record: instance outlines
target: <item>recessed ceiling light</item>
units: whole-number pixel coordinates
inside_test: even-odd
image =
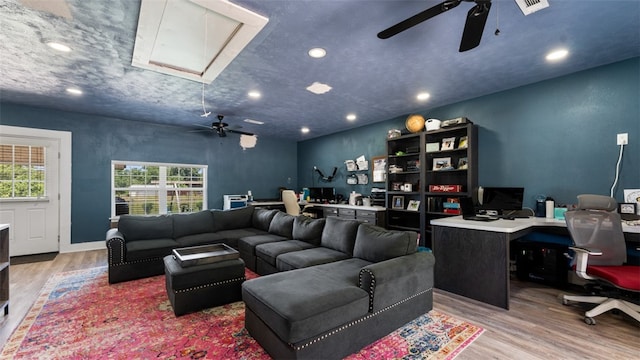
[[[54,42],[48,42],[47,45],[52,48],[58,51],[65,52],[70,52],[71,50],[71,48],[63,44],[58,43]]]
[[[555,50],[551,52],[546,55],[546,60],[549,61],[557,61],[567,57],[568,53],[568,50],[564,49],[558,49],[560,50]]]
[[[421,93],[420,93],[415,97],[419,100],[422,101],[426,100],[430,98],[430,94],[425,92]]]
[[[248,96],[251,98],[257,99],[261,97],[261,93],[257,91],[250,91],[249,93],[248,91]]]
[[[347,120],[351,121],[355,121],[357,117],[355,114],[348,114],[346,117]]]
[[[244,122],[260,125],[263,125],[264,123],[264,122],[256,120],[250,119],[244,119]]]
[[[79,89],[75,88],[74,88],[67,88],[66,91],[71,94],[76,95],[80,95],[84,93]]]
[[[310,132],[310,129],[307,127],[302,127],[301,130],[302,133],[305,134]]]
[[[321,58],[325,56],[326,56],[326,50],[322,48],[316,47],[318,48],[313,48],[308,51],[308,55],[313,58]]]

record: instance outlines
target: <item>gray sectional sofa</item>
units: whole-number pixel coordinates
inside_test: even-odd
[[[278,211],[247,207],[231,210],[206,210],[194,213],[151,216],[121,215],[118,224],[118,228],[108,230],[106,236],[106,245],[108,252],[108,272],[109,284],[164,274],[164,266],[163,257],[171,254],[172,250],[176,248],[217,243],[224,243],[237,249],[239,238],[256,235],[268,235],[272,221]],[[281,231],[277,226],[283,221],[275,222],[272,231]],[[294,222],[292,216],[283,213],[290,223]]]
[[[246,267],[263,276],[242,283],[242,298],[246,307],[245,327],[273,358],[341,358],[357,351],[432,309],[433,270],[435,259],[431,253],[417,251],[416,233],[386,230],[372,225],[331,217],[315,220],[304,216],[292,216],[280,211],[249,207],[240,209],[204,211],[192,214],[145,217],[121,215],[118,228],[107,231],[110,283],[164,274],[163,258],[175,248],[221,242],[238,249]]]

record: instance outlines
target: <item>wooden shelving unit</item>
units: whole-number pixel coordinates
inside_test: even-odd
[[[424,133],[415,133],[387,139],[387,172],[386,195],[387,219],[387,228],[392,229],[414,231],[420,235],[420,246],[425,246],[424,204],[422,202],[416,211],[407,209],[410,201],[422,201],[422,184],[424,184],[424,173],[421,169],[425,159],[424,148]],[[406,189],[407,184],[412,188],[410,190]]]
[[[0,224],[0,309],[4,309],[4,316],[8,315],[9,309],[9,238],[9,224]]]
[[[425,149],[429,150],[429,144],[440,144],[440,149],[436,151],[426,151],[424,201],[425,199],[426,235],[431,238],[430,220],[438,218],[455,215],[443,205],[449,199],[458,199],[462,197],[471,197],[478,180],[478,153],[477,128],[472,122],[465,125],[425,132]],[[430,192],[429,185],[452,185],[461,187],[460,191],[446,192]],[[450,166],[440,169],[436,169],[437,159],[450,159]],[[443,149],[443,144],[453,138],[450,148]],[[465,142],[461,147],[459,141],[464,138]]]

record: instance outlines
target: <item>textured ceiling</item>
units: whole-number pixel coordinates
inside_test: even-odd
[[[269,23],[216,80],[204,87],[204,105],[213,116],[202,118],[202,84],[131,66],[140,2],[135,0],[60,0],[57,10],[41,11],[25,6],[39,0],[0,0],[0,96],[2,101],[133,120],[191,127],[213,121],[215,114],[224,114],[231,128],[239,126],[259,136],[303,140],[416,112],[428,115],[428,109],[630,58],[640,56],[640,0],[549,0],[550,7],[525,17],[513,0],[494,0],[480,47],[459,54],[458,49],[466,14],[473,4],[466,3],[387,40],[376,38],[378,32],[433,5],[439,1],[369,0],[319,1],[237,0],[231,1],[269,18]],[[571,53],[566,60],[552,64],[545,61],[545,53],[559,47],[566,47]],[[329,84],[333,90],[323,95],[312,94],[304,89],[315,82]],[[65,43],[73,49],[68,53],[55,52],[44,44],[52,40]],[[316,46],[324,47],[328,54],[324,59],[311,59],[306,52]],[[64,91],[71,86],[82,88],[84,95],[74,97]],[[418,102],[415,97],[422,90],[432,94],[428,101]],[[249,90],[260,90],[262,97],[256,100],[246,97]],[[246,118],[264,121],[262,126],[241,122]],[[352,123],[344,119],[348,113],[355,113],[358,119]],[[303,125],[312,131],[305,135],[299,133]],[[501,35],[493,35],[497,24]]]

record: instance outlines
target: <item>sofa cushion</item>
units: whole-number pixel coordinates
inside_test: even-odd
[[[189,235],[215,232],[214,222],[213,221],[213,214],[208,210],[207,210],[186,214],[177,214],[171,215],[173,222],[173,237],[177,238]]]
[[[170,216],[166,215],[152,216],[128,215],[121,215],[118,222],[118,230],[123,236],[126,242],[141,240],[156,239],[167,239],[173,237],[173,222]]]
[[[224,243],[225,238],[218,233],[201,233],[197,234],[183,236],[175,239],[178,243],[180,247],[185,247],[192,246],[209,244],[218,243]]]
[[[238,249],[238,240],[244,237],[259,235],[268,235],[268,233],[258,229],[250,228],[243,228],[239,229],[234,229],[218,231],[217,233],[223,240],[223,242],[232,247]]]
[[[357,231],[353,256],[359,258],[373,262],[377,262],[417,252],[417,236],[415,232],[391,230],[368,224],[361,224]]]
[[[292,237],[293,225],[295,217],[279,210],[274,216],[270,224],[269,229],[269,233],[279,235],[291,239]]]
[[[274,209],[269,209],[255,208],[252,217],[252,227],[261,230],[268,231],[271,222],[273,218],[278,211]]]
[[[284,254],[290,252],[303,250],[315,247],[315,246],[304,241],[298,240],[289,240],[287,241],[281,241],[261,244],[255,247],[256,256],[260,258],[274,267],[276,267],[276,259],[279,255]]]
[[[245,207],[226,210],[209,210],[212,212],[216,231],[235,229],[248,228],[252,227],[252,223],[254,207],[248,206],[250,207]]]
[[[303,215],[295,217],[293,225],[292,238],[296,240],[300,240],[317,246],[319,245],[326,220],[325,218],[313,219]]]
[[[177,242],[175,240],[167,238],[163,238],[159,239],[149,239],[126,242],[126,261],[129,262],[141,260],[146,260],[164,257],[171,254],[173,249],[179,247]]]
[[[255,255],[255,249],[258,245],[267,243],[283,241],[289,239],[279,235],[266,233],[268,234],[255,235],[243,237],[238,240],[238,250],[251,255]]]
[[[369,300],[367,292],[357,287],[358,270],[362,265],[358,263],[345,263],[345,267],[337,263],[328,265],[297,270],[293,272],[277,273],[247,281],[243,285],[243,302],[257,315],[286,343],[293,343],[310,338],[364,316],[368,314]]]
[[[321,246],[339,251],[352,256],[358,227],[361,224],[355,220],[350,220],[340,219],[337,217],[327,217],[325,226],[324,227],[321,238]]]
[[[351,256],[339,251],[323,247],[318,247],[310,249],[286,253],[279,255],[276,259],[276,266],[279,271],[285,271],[303,268],[323,264],[329,263],[350,258]]]

